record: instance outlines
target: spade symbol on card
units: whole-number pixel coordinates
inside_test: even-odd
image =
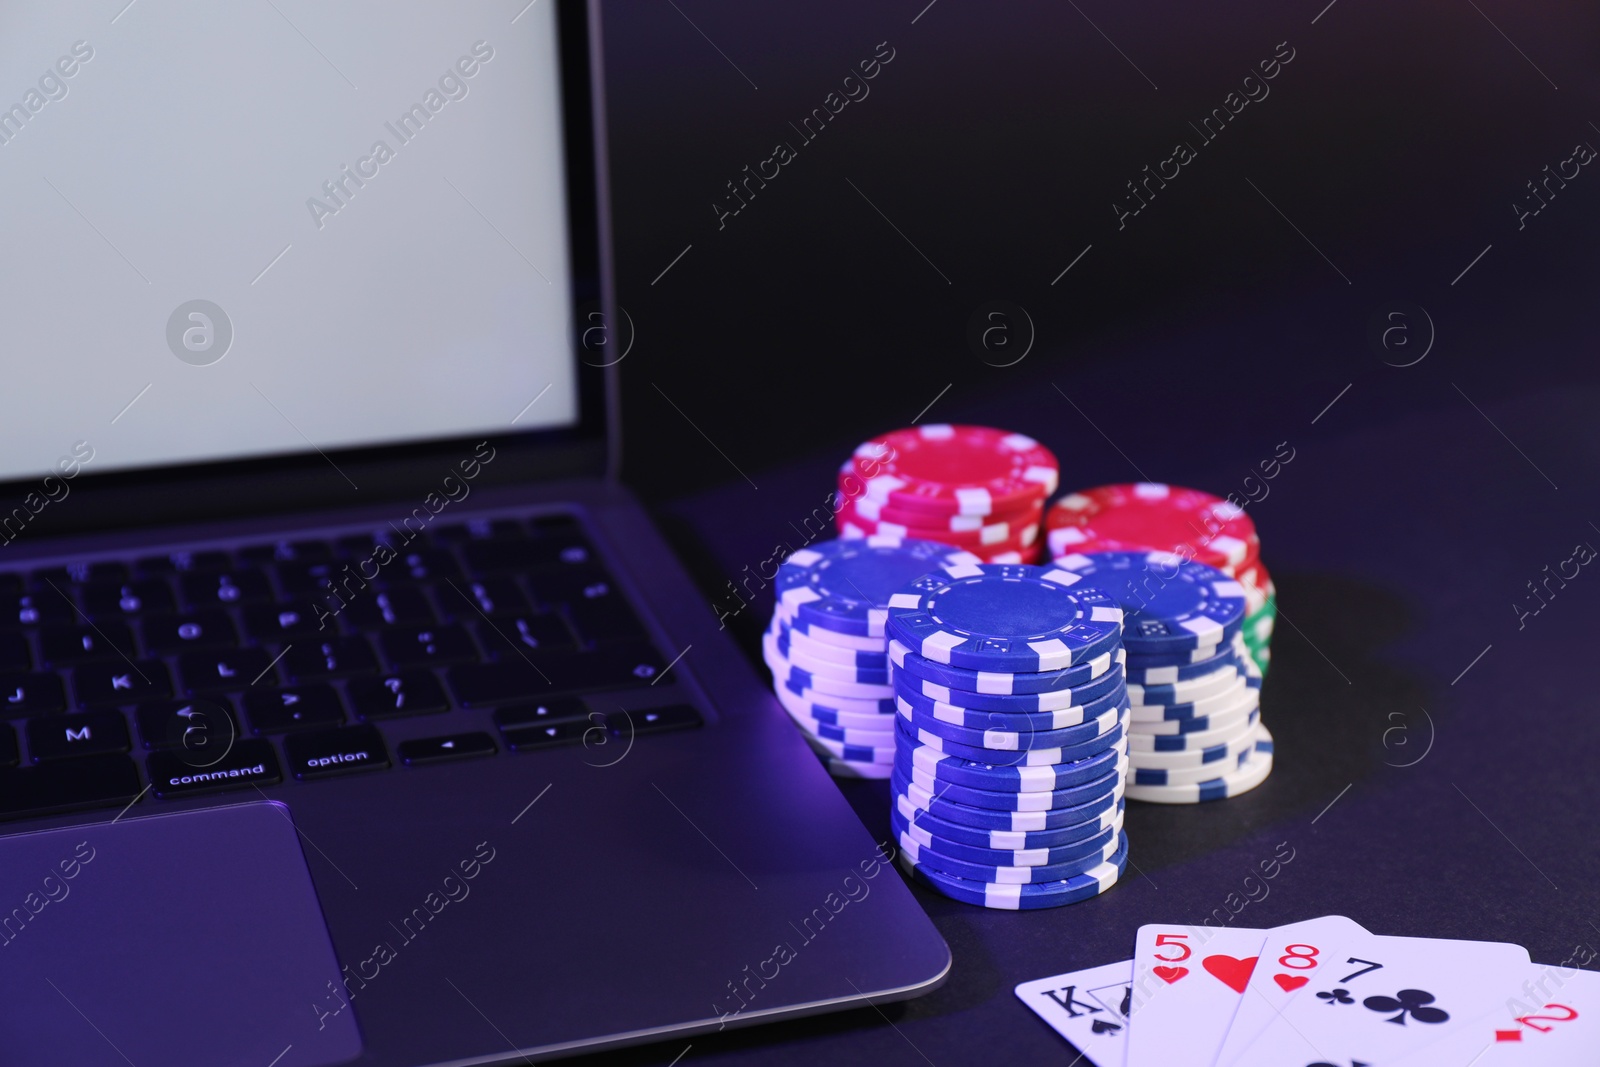
[[[1096,1034],[1115,1033],[1122,1029],[1122,1025],[1102,1019],[1095,1019],[1092,1024],[1092,1032]]]
[[[1151,968],[1153,974],[1168,984],[1174,984],[1189,973],[1188,968],[1180,966],[1166,966],[1158,965]]]

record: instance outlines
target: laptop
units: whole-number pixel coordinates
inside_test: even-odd
[[[941,984],[951,955],[878,842],[873,841],[617,476],[620,351],[608,330],[609,284],[597,11],[578,2],[361,3],[44,0],[6,5],[0,20],[0,331],[6,350],[0,401],[0,1061],[11,1067],[454,1065],[520,1062],[915,996]]]

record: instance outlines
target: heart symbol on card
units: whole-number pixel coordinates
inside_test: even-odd
[[[1156,976],[1169,984],[1174,983],[1189,973],[1188,968],[1180,966],[1172,967],[1159,965],[1152,967],[1152,971]]]
[[[1285,992],[1291,992],[1307,984],[1310,978],[1304,976],[1294,976],[1283,974],[1275,974],[1272,980]]]
[[[1237,993],[1243,994],[1258,958],[1241,959],[1225,955],[1218,954],[1206,957],[1203,961],[1204,969]]]

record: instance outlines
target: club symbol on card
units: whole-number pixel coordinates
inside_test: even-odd
[[[1381,1013],[1398,1012],[1395,1016],[1385,1021],[1404,1025],[1408,1013],[1418,1022],[1433,1024],[1443,1023],[1451,1017],[1445,1010],[1430,1006],[1436,998],[1431,993],[1416,989],[1402,989],[1394,997],[1374,996],[1365,999],[1362,1004],[1370,1010]]]
[[[1122,1029],[1122,1025],[1102,1019],[1097,1019],[1093,1021],[1091,1029],[1094,1034],[1115,1033]]]
[[[1305,976],[1301,975],[1297,976],[1276,973],[1273,977],[1275,983],[1285,992],[1291,992],[1305,985],[1310,980]]]
[[[1315,995],[1329,1005],[1338,1004],[1354,1004],[1354,999],[1346,989],[1337,988],[1333,990],[1319,992]]]
[[[1189,974],[1189,969],[1181,966],[1166,966],[1159,965],[1152,967],[1152,973],[1170,985]]]
[[[1242,959],[1220,954],[1207,956],[1203,961],[1204,969],[1237,993],[1243,995],[1258,957]]]

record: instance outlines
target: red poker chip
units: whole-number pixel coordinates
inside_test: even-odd
[[[1051,452],[1028,436],[988,427],[936,424],[894,431],[863,443],[855,450],[848,473],[841,472],[841,490],[848,496],[862,495],[879,503],[936,516],[983,516],[1020,509],[1048,497],[1057,488],[1060,466]]]
[[[1042,507],[1024,513],[1018,522],[1001,521],[973,530],[956,531],[872,520],[860,512],[857,502],[847,502],[837,511],[836,522],[841,535],[849,536],[852,530],[863,536],[883,535],[932,541],[961,548],[974,553],[991,553],[1032,548],[1038,543],[1042,520]]]
[[[1250,516],[1234,504],[1198,490],[1156,483],[1134,483],[1103,486],[1066,496],[1056,503],[1047,514],[1048,544],[1052,558],[1076,552],[1160,550],[1181,554],[1231,573],[1259,554],[1259,539]]]
[[[891,524],[927,530],[977,533],[988,527],[1003,523],[1016,527],[1034,524],[1043,525],[1044,500],[1042,496],[1019,508],[1002,510],[986,515],[937,515],[922,509],[900,507],[894,504],[886,504],[863,494],[849,499],[859,517],[870,522]]]

